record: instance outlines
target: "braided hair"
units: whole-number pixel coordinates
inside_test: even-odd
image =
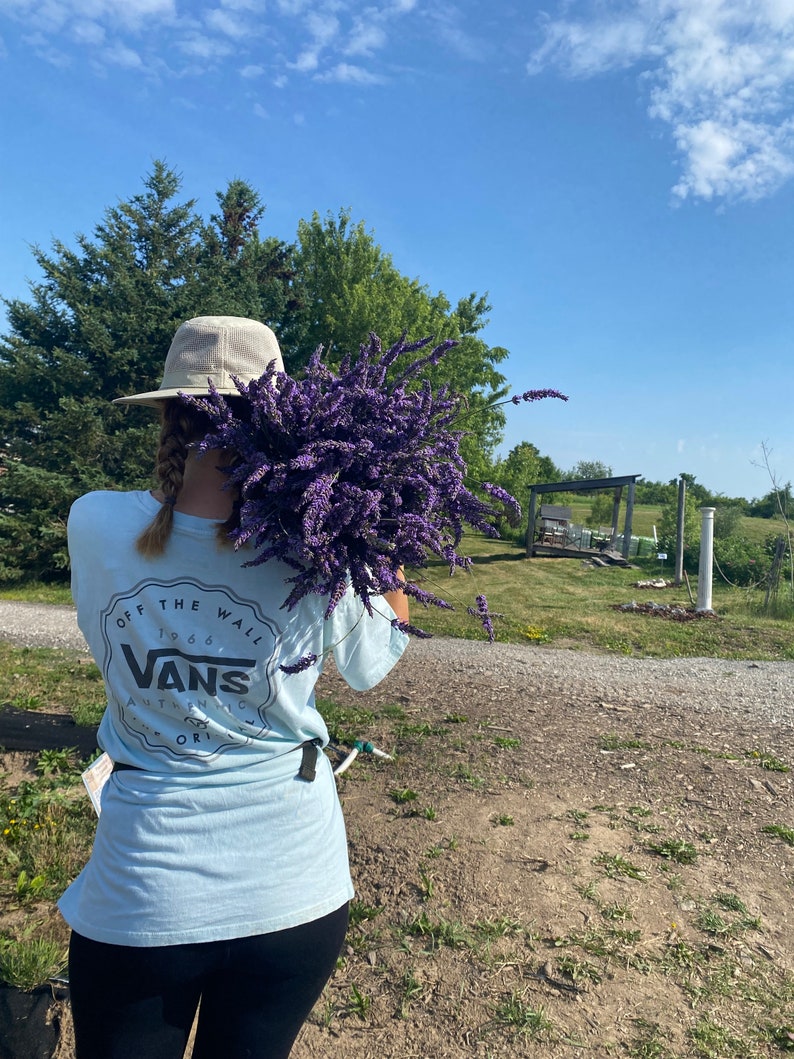
[[[201,411],[183,403],[178,399],[169,399],[162,402],[160,410],[161,426],[159,443],[155,466],[155,475],[165,500],[153,519],[137,538],[136,545],[137,551],[147,558],[155,558],[163,554],[173,528],[174,508],[183,484],[185,465],[191,445],[201,440],[208,432],[210,425],[208,417]],[[235,498],[233,514],[218,526],[218,539],[228,544],[228,532],[239,524],[239,501]]]

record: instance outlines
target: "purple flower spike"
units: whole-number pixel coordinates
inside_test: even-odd
[[[568,401],[569,397],[554,389],[540,389],[538,390],[529,390],[520,395],[514,395],[509,399],[513,404],[518,405],[522,403],[529,403],[549,398],[555,398],[564,401]]]
[[[497,500],[504,506],[509,525],[514,528],[520,525],[522,513],[520,504],[514,497],[501,487],[491,483],[483,482],[480,487],[492,497]]]
[[[317,655],[311,652],[300,658],[298,662],[291,665],[280,665],[279,669],[286,674],[291,675],[302,672],[312,667],[317,661]]]
[[[391,620],[391,625],[402,632],[419,638],[426,639],[432,638],[432,634],[418,627],[397,618]]]
[[[473,616],[479,617],[483,628],[487,635],[489,642],[493,643],[495,639],[495,634],[493,625],[492,616],[489,611],[487,600],[484,594],[480,594],[475,598],[476,608],[471,607],[467,608],[468,613]]]

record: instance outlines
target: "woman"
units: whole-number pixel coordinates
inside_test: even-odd
[[[287,675],[281,667],[313,653],[320,659],[332,649],[337,669],[352,687],[362,691],[378,683],[399,659],[408,639],[390,621],[408,621],[407,598],[401,593],[385,593],[369,616],[351,591],[324,621],[325,600],[308,596],[291,611],[281,610],[292,569],[275,561],[244,569],[242,556],[225,541],[238,509],[220,464],[235,454],[212,452],[200,458],[189,448],[208,430],[204,415],[178,399],[178,393],[207,394],[209,378],[221,394],[238,395],[231,376],[247,382],[281,359],[274,333],[259,322],[231,317],[199,317],[180,326],[170,347],[160,388],[118,400],[159,407],[162,426],[156,468],[160,487],[152,492],[91,492],[74,503],[68,522],[73,591],[79,624],[105,679],[108,701],[98,740],[116,765],[101,795],[101,812],[91,859],[59,903],[72,932],[69,975],[78,1059],[179,1059],[200,1004],[194,1059],[279,1059],[286,1056],[333,969],[346,932],[348,903],[352,895],[343,822],[330,764],[320,749],[329,738],[312,693],[321,664]]]

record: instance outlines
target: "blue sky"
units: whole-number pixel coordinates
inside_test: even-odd
[[[752,498],[770,491],[761,444],[779,481],[794,479],[792,424],[794,305],[794,4],[789,0],[551,0],[543,6],[523,0],[207,0],[0,0],[0,74],[3,92],[0,181],[0,295],[23,296],[36,272],[29,245],[91,232],[107,206],[137,193],[153,159],[163,158],[183,175],[185,192],[206,216],[216,208],[214,192],[237,176],[256,186],[267,206],[263,231],[292,240],[300,218],[349,206],[404,273],[455,299],[486,290],[493,307],[485,339],[512,352],[503,368],[514,391],[554,386],[571,399],[510,410],[504,449],[528,439],[566,470],[582,459],[599,459],[617,473],[667,481],[686,471],[715,492]]]

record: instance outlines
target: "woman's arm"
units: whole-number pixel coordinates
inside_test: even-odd
[[[402,622],[408,623],[410,619],[408,598],[402,591],[383,592],[383,597],[390,606],[398,619]],[[402,581],[405,581],[404,571],[401,566],[397,571],[397,578]]]

